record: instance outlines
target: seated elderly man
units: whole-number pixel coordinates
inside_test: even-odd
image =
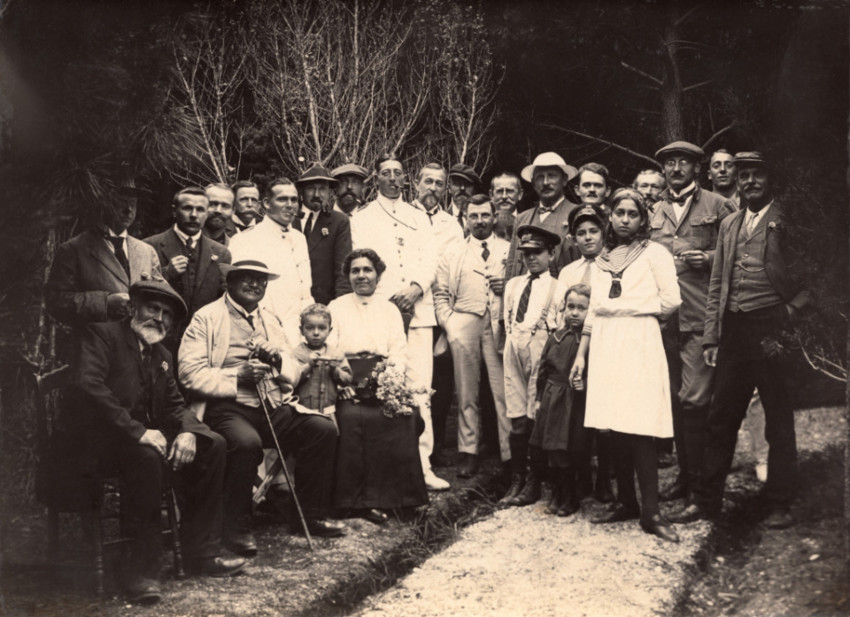
[[[245,556],[255,555],[258,547],[251,531],[252,487],[257,467],[263,459],[263,449],[276,447],[269,427],[272,423],[283,452],[296,457],[295,484],[310,534],[331,537],[345,535],[341,524],[324,520],[330,509],[333,469],[338,430],[328,416],[301,414],[291,405],[293,385],[298,383],[303,368],[293,355],[282,324],[271,310],[260,306],[269,281],[278,277],[260,261],[244,259],[230,265],[222,264],[226,279],[227,294],[197,311],[185,332],[179,352],[179,379],[193,398],[193,406],[198,416],[227,440],[227,461],[224,484],[224,543],[230,550]],[[293,531],[300,530],[296,513],[292,511],[289,523]],[[261,394],[267,402],[268,418],[260,399]]]
[[[83,332],[75,365],[74,382],[82,399],[78,408],[88,413],[77,425],[86,429],[83,444],[93,444],[98,466],[117,470],[123,484],[122,497],[128,531],[135,539],[128,566],[126,591],[129,601],[151,604],[160,598],[158,578],[161,551],[160,514],[163,477],[170,471],[175,485],[185,496],[181,533],[188,565],[200,574],[227,576],[240,570],[246,561],[242,558],[223,556],[220,544],[222,513],[221,493],[225,461],[225,441],[196,418],[184,404],[170,369],[172,357],[161,342],[176,322],[185,316],[186,307],[179,295],[163,280],[141,280],[131,286],[129,292],[130,316],[122,320],[92,324]]]

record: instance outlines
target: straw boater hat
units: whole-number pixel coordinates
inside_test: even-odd
[[[540,167],[557,167],[561,169],[566,177],[566,181],[573,179],[577,174],[577,168],[567,164],[561,156],[554,152],[545,152],[537,156],[532,163],[524,168],[521,173],[521,177],[526,181],[532,183],[535,168]]]
[[[250,260],[246,259],[235,262],[231,264],[220,264],[221,271],[228,277],[231,273],[247,271],[260,273],[268,275],[268,281],[279,279],[280,275],[268,269],[265,263],[257,260]]]
[[[129,291],[130,297],[155,298],[167,300],[174,310],[175,321],[182,321],[188,313],[186,305],[180,295],[170,286],[168,282],[160,278],[150,278],[143,275],[142,279],[132,284]]]

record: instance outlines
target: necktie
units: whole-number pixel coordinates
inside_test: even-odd
[[[309,235],[312,229],[313,222],[313,218],[314,214],[311,212],[308,217],[304,229],[304,233],[305,237]]]
[[[541,275],[537,274],[531,274],[528,282],[521,295],[517,309],[516,318],[516,323],[523,323],[528,307],[533,282]]]
[[[747,236],[751,236],[756,225],[758,218],[758,213],[748,213],[749,217],[747,223]]]
[[[255,328],[253,318],[253,316],[248,314],[244,314],[244,316],[246,320],[249,324],[252,330],[256,329]]]
[[[592,260],[585,260],[585,269],[581,280],[581,284],[589,285],[590,281],[591,270]]]
[[[481,245],[483,250],[481,255],[484,262],[486,263],[486,262],[490,255],[490,252],[487,246],[487,242],[486,241],[482,241]]]
[[[191,254],[193,249],[193,239],[192,237],[188,237],[185,244],[187,254]]]
[[[128,259],[123,247],[124,238],[120,236],[111,236],[108,238],[114,248],[115,256],[127,275],[129,280],[130,275],[130,268]]]

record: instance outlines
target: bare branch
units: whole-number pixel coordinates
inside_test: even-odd
[[[634,66],[629,64],[624,61],[620,63],[623,67],[636,73],[647,79],[656,85],[656,86],[661,87],[663,84],[662,80]]]
[[[599,143],[612,147],[640,159],[651,163],[656,166],[658,162],[648,156],[614,142],[578,131],[550,124],[543,124],[544,127],[568,133]]]
[[[707,151],[709,147],[714,141],[727,132],[736,126],[736,120],[726,126],[718,130],[703,143],[702,148],[705,151]]]
[[[683,93],[691,90],[696,89],[714,82],[714,79],[708,79],[710,80],[703,81],[698,83],[683,87]]]

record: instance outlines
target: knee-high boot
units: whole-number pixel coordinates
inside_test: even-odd
[[[497,504],[501,506],[513,505],[512,502],[522,490],[526,472],[528,451],[528,436],[524,434],[517,434],[511,433],[509,436],[509,444],[511,455],[511,465],[512,477],[511,484],[507,492]]]

